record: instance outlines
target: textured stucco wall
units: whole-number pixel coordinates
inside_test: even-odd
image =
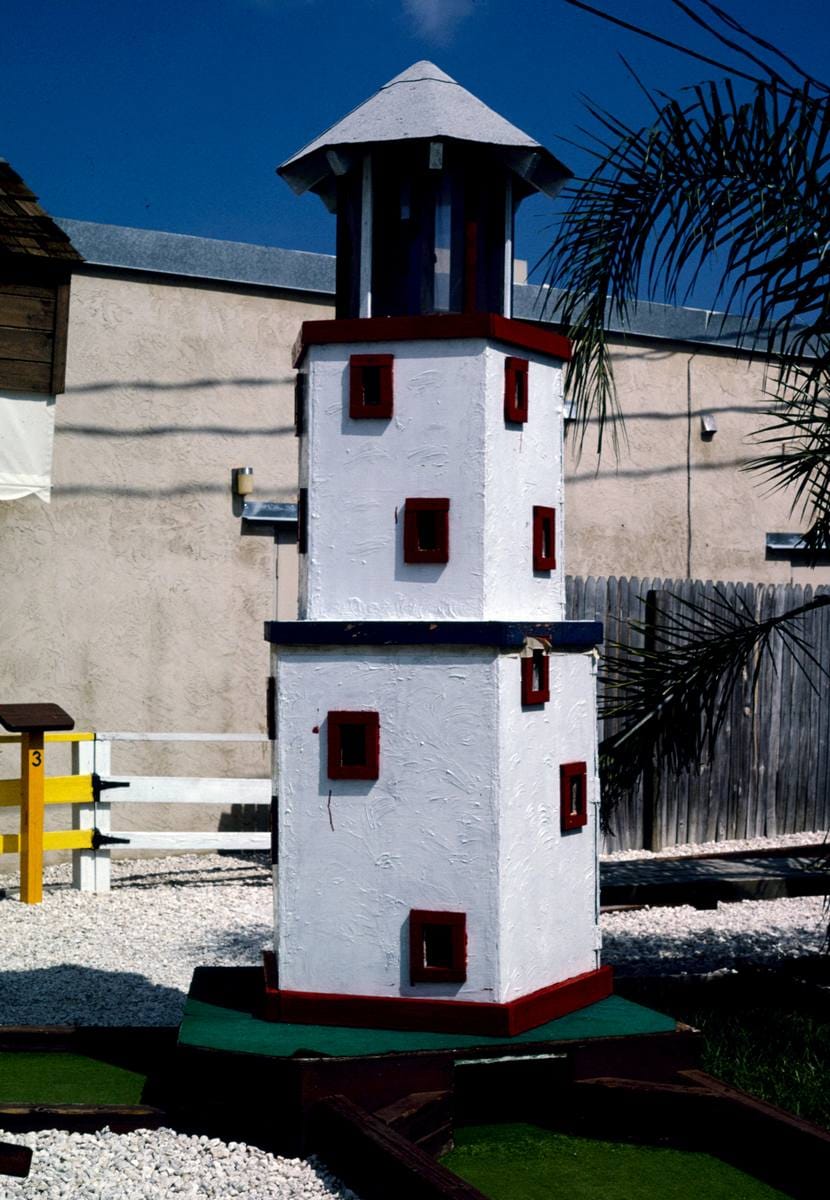
[[[529,420],[521,426],[504,422],[505,347],[469,340],[360,343],[359,353],[386,353],[394,356],[394,412],[389,420],[350,419],[348,411],[349,345],[314,345],[306,355],[308,414],[301,453],[303,484],[309,487],[309,550],[301,565],[302,615],[310,619],[557,619],[562,616],[564,585],[561,557],[561,366],[541,355],[529,355]],[[403,509],[407,496],[449,498],[449,561],[445,564],[410,564],[403,559]],[[532,517],[534,504],[557,508],[559,548],[556,571],[532,571]]]
[[[274,545],[269,537],[240,537],[240,520],[232,512],[230,468],[252,464],[260,499],[295,500],[297,444],[293,434],[293,377],[289,352],[302,320],[328,315],[325,307],[264,291],[90,272],[73,277],[66,390],[57,403],[52,505],[31,497],[0,504],[2,695],[7,701],[54,700],[75,716],[77,729],[264,732],[268,652],[261,623],[274,615]],[[268,746],[220,747],[158,745],[144,749],[115,747],[114,773],[268,775]],[[116,824],[147,828],[195,827],[193,806],[119,813]],[[203,828],[216,827],[216,809],[200,814]],[[52,825],[67,826],[66,810],[52,810]],[[17,773],[7,750],[1,774]]]
[[[801,531],[798,515],[790,515],[791,493],[770,493],[757,476],[739,469],[746,461],[775,447],[760,447],[751,434],[770,422],[763,411],[768,402],[763,364],[730,353],[670,343],[649,344],[634,341],[616,346],[614,357],[619,402],[626,419],[626,440],[616,461],[609,441],[598,463],[595,451],[595,431],[589,429],[581,459],[576,456],[574,431],[568,432],[566,561],[569,574],[707,578],[736,581],[830,583],[830,567],[810,568],[765,558],[765,533],[777,531]],[[719,429],[708,442],[701,437],[701,414],[713,414]]]

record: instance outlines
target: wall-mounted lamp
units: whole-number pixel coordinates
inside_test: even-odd
[[[247,496],[253,493],[254,487],[254,472],[252,467],[247,466],[232,469],[232,483],[233,491],[236,496]]]
[[[711,440],[718,429],[716,418],[710,413],[705,413],[701,415],[701,437],[705,440]]]

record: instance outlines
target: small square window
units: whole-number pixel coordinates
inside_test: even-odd
[[[410,945],[410,983],[448,982],[463,983],[466,979],[466,914],[454,912],[434,912],[423,910],[411,910],[409,923]]]
[[[404,561],[408,563],[446,563],[449,559],[449,522],[448,518],[450,502],[448,498],[409,498],[405,501],[404,516]]]
[[[327,749],[328,753],[327,770],[330,779],[377,779],[379,775],[379,713],[368,711],[330,711],[327,718],[328,738]]]
[[[560,765],[560,797],[561,827],[563,831],[577,829],[587,824],[587,766],[585,762],[574,762]]]
[[[514,357],[507,357],[505,361],[505,376],[504,417],[507,422],[516,423],[525,423],[528,419],[528,372],[529,364],[527,360]]]
[[[393,414],[393,355],[351,355],[349,362],[349,416],[353,419],[390,419]]]
[[[549,656],[542,649],[534,649],[531,656],[521,659],[521,705],[536,705],[545,703],[550,699],[549,676]]]
[[[533,570],[538,571],[548,571],[556,568],[556,548],[555,541],[556,535],[555,508],[534,505],[533,512]]]

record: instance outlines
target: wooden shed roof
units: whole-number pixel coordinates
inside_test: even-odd
[[[38,199],[23,180],[5,159],[0,158],[0,257],[14,256],[15,258],[34,257],[41,259],[82,261],[81,255],[76,251],[67,235],[38,204]]]

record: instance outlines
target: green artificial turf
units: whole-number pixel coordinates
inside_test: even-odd
[[[15,1052],[0,1052],[0,1103],[12,1102],[46,1104],[132,1105],[140,1103],[146,1077],[131,1071],[76,1054],[49,1052]]]
[[[550,1200],[553,1196],[576,1200],[774,1200],[784,1194],[707,1154],[580,1138],[551,1132],[529,1124],[464,1126],[455,1131],[455,1149],[443,1157],[442,1164],[493,1200]]]

